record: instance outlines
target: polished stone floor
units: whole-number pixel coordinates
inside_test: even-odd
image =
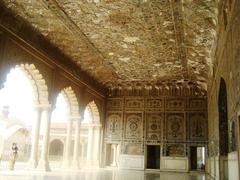
[[[212,180],[210,177],[202,173],[174,173],[164,172],[142,171],[129,171],[125,170],[103,169],[97,169],[93,170],[87,169],[82,169],[77,172],[65,171],[58,169],[54,169],[50,172],[45,173],[38,171],[30,171],[18,169],[21,167],[23,169],[24,164],[17,164],[14,171],[7,170],[5,165],[3,168],[0,164],[0,180]]]

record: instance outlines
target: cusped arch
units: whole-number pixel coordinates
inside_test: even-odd
[[[33,89],[34,101],[34,103],[39,104],[49,104],[48,97],[48,89],[46,83],[46,82],[41,74],[37,68],[36,68],[34,64],[19,64],[21,65],[16,65],[15,68],[21,70],[29,79]]]
[[[100,115],[99,110],[94,100],[90,102],[89,102],[86,107],[90,111],[92,118],[92,122],[90,123],[99,124],[100,124]]]
[[[76,95],[71,87],[70,86],[65,88],[60,92],[64,95],[63,96],[68,104],[70,116],[77,116],[75,117],[79,116],[79,103],[77,99]]]

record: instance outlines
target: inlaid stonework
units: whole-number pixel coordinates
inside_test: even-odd
[[[163,114],[161,113],[147,113],[146,116],[146,139],[149,140],[156,140],[160,141],[161,139],[161,131],[163,119]]]
[[[207,103],[205,99],[195,98],[191,98],[193,99],[189,99],[189,105],[188,105],[190,109],[195,109],[199,110],[202,109],[206,109],[207,107]]]
[[[166,139],[170,141],[173,140],[184,140],[185,130],[185,126],[184,115],[181,113],[170,113],[166,115],[165,123],[166,131]]]
[[[122,113],[109,113],[107,117],[106,130],[107,134],[106,132],[106,137],[112,139],[121,139],[122,131]]]
[[[168,144],[170,145],[166,145],[166,155],[172,157],[181,157],[185,156],[185,148],[183,144]]]
[[[121,99],[111,99],[113,100],[109,100],[107,103],[107,109],[112,110],[121,110],[123,107],[123,100]]]
[[[138,96],[139,92],[134,97],[132,93],[131,96],[115,96],[110,98],[106,101],[112,102],[116,101],[123,102],[122,108],[113,110],[111,107],[107,109],[107,114],[115,114],[122,113],[123,121],[123,125],[121,129],[122,134],[122,138],[116,139],[110,131],[106,131],[105,142],[112,143],[116,142],[121,143],[121,154],[138,155],[146,154],[146,145],[162,145],[161,149],[163,156],[182,157],[187,156],[188,152],[187,151],[189,146],[193,146],[197,144],[201,146],[206,146],[207,140],[207,125],[206,96],[202,96],[201,93],[196,95],[193,88],[190,92],[195,96],[163,96],[162,94],[158,96],[152,96],[148,95],[144,96]],[[139,94],[144,94],[144,90]]]
[[[188,127],[190,139],[192,141],[197,140],[199,141],[208,139],[207,138],[207,115],[204,113],[196,113],[192,112],[190,113],[189,114],[189,125]]]
[[[26,28],[27,23],[31,25],[38,33],[35,38],[38,44],[40,35],[64,53],[75,65],[103,84],[112,83],[121,81],[130,82],[137,80],[144,81],[174,79],[182,81],[187,78],[192,79],[200,84],[205,84],[209,74],[209,68],[211,67],[210,52],[215,36],[216,20],[217,14],[215,9],[217,5],[216,1],[203,0],[203,2],[196,1],[164,0],[137,0],[133,1],[125,0],[118,1],[114,0],[93,0],[79,1],[73,0],[35,1],[23,0],[19,1],[7,0],[2,0],[1,7],[2,17],[4,25],[8,27],[17,34],[23,34]],[[24,35],[29,38],[28,34]]]
[[[164,108],[164,100],[163,98],[159,98],[155,97],[157,98],[147,98],[146,101],[145,106],[146,104],[146,109],[153,110],[159,110]]]
[[[166,101],[166,109],[171,110],[182,110],[186,107],[185,102],[186,101],[182,98],[167,98]]]
[[[144,101],[143,99],[127,98],[125,100],[125,109],[132,110],[136,110],[143,109],[144,107]]]
[[[128,139],[141,139],[143,136],[143,120],[142,113],[127,113],[125,116],[125,138]]]

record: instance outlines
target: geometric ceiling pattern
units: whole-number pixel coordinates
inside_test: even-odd
[[[100,0],[43,0],[39,1],[35,0],[3,0],[5,6],[27,21],[51,43],[59,49],[65,54],[82,70],[86,72],[100,83],[106,86],[128,82],[154,82],[174,80],[177,81],[192,81],[201,84],[207,81],[212,64],[211,55],[211,51],[215,39],[217,19],[216,2],[211,0]]]

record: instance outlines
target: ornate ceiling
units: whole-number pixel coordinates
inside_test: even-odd
[[[212,62],[211,61],[210,54],[215,37],[216,21],[216,5],[214,0],[104,0],[10,0],[3,0],[5,6],[26,20],[52,43],[68,56],[84,71],[104,85],[108,86],[125,82],[155,82],[172,80],[177,81],[189,80],[198,83],[205,83],[208,77]]]

